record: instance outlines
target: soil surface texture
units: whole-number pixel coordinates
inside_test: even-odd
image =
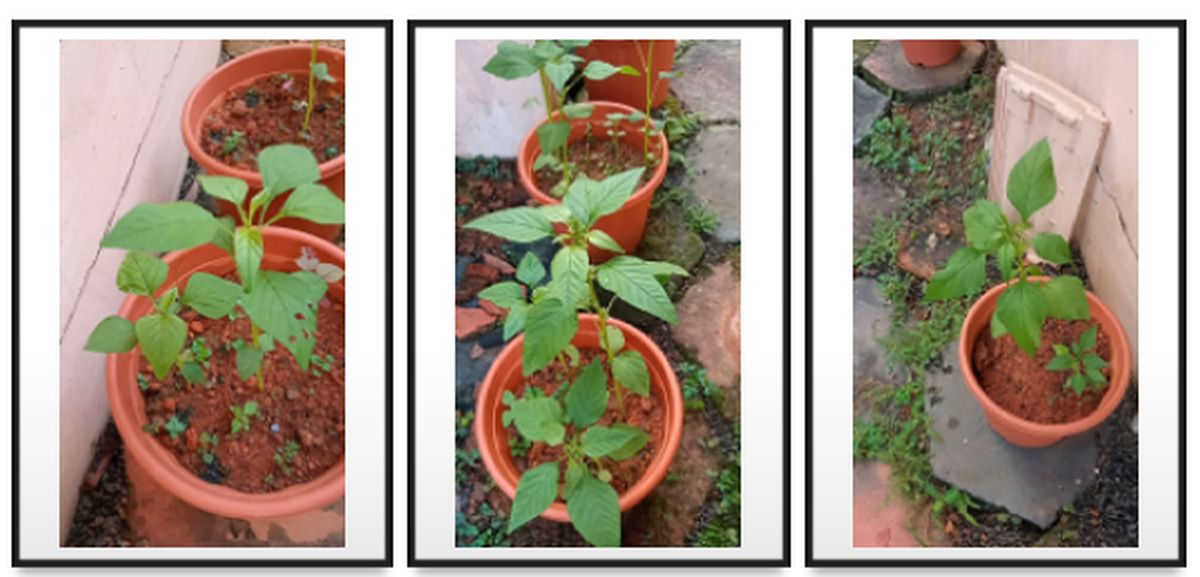
[[[609,140],[590,136],[568,143],[568,159],[574,166],[573,177],[585,173],[591,180],[602,180],[612,175],[634,169],[644,165],[642,149],[622,140]],[[536,184],[540,190],[552,196],[562,196],[552,193],[554,188],[562,179],[562,173],[549,168],[543,168],[535,174]],[[651,152],[656,155],[656,159],[639,178],[638,189],[650,180],[657,165],[658,154],[652,146]]]

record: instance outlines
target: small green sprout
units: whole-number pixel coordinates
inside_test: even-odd
[[[211,465],[215,462],[216,456],[214,452],[220,438],[214,433],[206,432],[200,434],[200,446],[197,451],[205,465]]]
[[[1056,343],[1052,345],[1057,355],[1045,366],[1050,371],[1072,372],[1063,385],[1079,396],[1087,389],[1102,390],[1107,384],[1107,379],[1100,371],[1109,364],[1093,352],[1096,346],[1098,324],[1083,333],[1077,342],[1069,345]]]
[[[300,449],[300,445],[295,440],[291,440],[287,444],[277,448],[274,457],[274,461],[279,468],[286,476],[290,477],[292,473],[291,465],[294,461]]]
[[[188,426],[187,422],[179,418],[178,414],[173,414],[170,420],[165,423],[165,428],[172,440],[178,439],[186,430]]]
[[[136,376],[137,382],[140,390],[144,392],[149,389],[149,380],[144,373],[139,372]]]
[[[251,400],[240,406],[234,405],[229,407],[234,417],[231,424],[231,434],[236,434],[242,431],[250,431],[251,417],[256,416],[261,420],[263,418],[258,409],[258,405],[256,401]]]
[[[245,136],[243,132],[235,130],[224,139],[222,147],[222,155],[228,155],[234,151],[241,143]]]

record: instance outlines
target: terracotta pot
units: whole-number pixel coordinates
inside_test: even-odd
[[[595,227],[609,234],[628,253],[632,253],[641,242],[653,195],[666,176],[669,154],[668,141],[663,133],[651,140],[651,147],[657,147],[660,163],[647,169],[651,172],[651,178],[643,186],[636,190],[619,210],[598,220]],[[536,129],[548,121],[544,119],[528,133],[521,146],[517,160],[518,177],[526,190],[539,204],[560,204],[561,200],[538,188],[531,168],[541,151]],[[634,108],[614,102],[592,102],[594,109],[590,119],[570,119],[572,129],[569,141],[573,142],[584,137],[587,124],[592,124],[591,133],[603,142],[607,142],[605,122],[608,113],[628,114],[634,112]],[[640,150],[643,145],[642,133],[628,123],[624,128],[626,135],[621,139]],[[612,252],[589,246],[589,257],[593,263],[602,262],[614,256]],[[560,233],[566,231],[565,225],[557,224],[556,229]],[[552,118],[556,121],[564,117],[557,111]]]
[[[618,67],[628,65],[642,73],[645,67],[645,56],[651,56],[651,79],[658,84],[652,88],[651,109],[662,105],[668,94],[670,78],[659,78],[659,72],[670,71],[673,67],[677,41],[672,40],[596,40],[587,46],[576,50],[576,54],[588,61],[599,60]],[[600,81],[584,79],[589,100],[618,102],[644,111],[646,103],[645,79],[641,76],[617,74]]]
[[[502,423],[502,415],[505,409],[501,399],[505,391],[517,392],[524,381],[522,370],[523,334],[516,337],[501,351],[477,391],[476,420],[474,432],[485,467],[500,488],[510,498],[514,498],[520,475],[512,460],[507,429]],[[674,458],[681,438],[684,407],[681,390],[669,361],[653,341],[641,331],[621,320],[611,319],[608,321],[625,332],[627,348],[640,352],[645,358],[651,377],[651,393],[663,406],[665,420],[664,435],[657,453],[643,477],[619,497],[620,510],[624,512],[635,506],[663,480]],[[592,314],[579,314],[579,331],[571,343],[581,349],[599,349],[599,318]],[[566,505],[559,500],[540,516],[554,521],[570,522]]]
[[[963,49],[962,42],[958,40],[902,40],[900,43],[906,59],[912,65],[930,68],[945,65],[956,59]]]
[[[108,355],[106,366],[106,386],[112,416],[125,444],[126,456],[132,458],[159,485],[180,499],[198,508],[217,515],[242,519],[286,516],[320,508],[342,497],[344,493],[344,458],[314,480],[270,493],[246,493],[204,481],[182,466],[171,452],[143,430],[148,421],[145,411],[145,403],[136,381],[140,348],[126,353]],[[268,226],[264,231],[264,254],[262,266],[271,270],[294,271],[303,246],[313,248],[318,259],[344,267],[345,257],[342,250],[325,240],[299,231]],[[235,264],[229,255],[211,243],[192,249],[170,253],[164,258],[169,266],[169,275],[155,297],[174,287],[184,287],[191,274],[202,271],[221,276],[235,270]],[[149,298],[131,295],[123,302],[119,315],[133,321],[151,312],[153,304]],[[345,284],[343,280],[329,286],[328,297],[340,301],[344,299]]]
[[[983,390],[974,372],[971,360],[976,341],[982,332],[990,329],[990,322],[998,300],[1007,284],[993,287],[974,303],[962,325],[959,344],[959,361],[968,387],[981,406],[989,423],[996,432],[1015,445],[1031,448],[1045,447],[1065,438],[1088,431],[1102,422],[1117,408],[1127,389],[1131,373],[1131,354],[1126,335],[1119,321],[1094,293],[1086,292],[1092,318],[1102,326],[1111,343],[1112,357],[1109,361],[1111,377],[1105,394],[1096,410],[1084,418],[1069,423],[1053,424],[1036,423],[1014,415],[998,405]],[[1049,277],[1028,277],[1035,282],[1047,282]]]
[[[182,132],[184,141],[190,155],[208,174],[239,178],[249,183],[251,192],[247,195],[244,207],[248,209],[251,196],[262,188],[262,179],[259,173],[232,167],[207,154],[200,145],[202,123],[209,110],[218,105],[230,90],[253,83],[262,77],[282,73],[307,75],[311,54],[311,44],[298,43],[260,49],[231,60],[206,76],[195,88],[185,104],[182,117]],[[321,183],[328,187],[335,195],[344,200],[344,188],[345,154],[320,164]],[[278,222],[278,226],[299,229],[332,241],[342,229],[342,225],[324,225],[301,219],[286,218]],[[345,78],[345,51],[321,45],[318,52],[318,61],[328,63],[328,71],[344,88]],[[215,198],[218,210],[223,214],[238,219],[238,214],[232,203]],[[276,198],[268,208],[267,217],[273,216],[282,206],[288,195],[284,194]]]

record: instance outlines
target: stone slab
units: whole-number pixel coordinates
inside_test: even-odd
[[[952,369],[947,373],[932,371],[927,375],[926,407],[931,417],[934,434],[931,444],[931,458],[934,474],[939,478],[969,492],[976,497],[1001,507],[1045,529],[1056,520],[1058,510],[1071,503],[1090,483],[1095,474],[1098,452],[1097,434],[1096,430],[1068,438],[1046,448],[1028,449],[1012,445],[995,433],[988,423],[977,401],[966,386],[959,364],[956,340],[943,354],[943,358]]]
[[[857,147],[865,136],[869,133],[875,121],[887,111],[890,100],[887,96],[872,87],[858,76],[853,76],[854,111],[854,145]]]
[[[982,42],[974,41],[964,41],[964,48],[956,60],[945,65],[931,68],[926,68],[908,64],[898,40],[885,40],[878,43],[870,55],[862,61],[862,69],[876,81],[894,90],[907,100],[919,100],[929,98],[950,90],[963,84],[968,80],[973,70],[984,56],[986,48]]]
[[[891,214],[905,198],[906,192],[885,182],[875,170],[862,160],[855,159],[853,166],[853,184],[854,204],[853,209],[854,243],[855,249],[870,243],[873,236],[872,232],[875,219]]]
[[[904,499],[890,488],[891,469],[889,465],[877,461],[862,460],[854,462],[853,491],[853,547],[919,547],[919,543],[909,530],[912,514]]]
[[[676,63],[676,70],[682,72],[682,77],[671,80],[671,91],[692,110],[701,114],[707,122],[735,121],[740,118],[740,42],[735,40],[700,41],[687,50]]]
[[[721,387],[731,388],[740,380],[740,282],[734,275],[732,264],[724,262],[713,268],[709,274],[690,287],[677,305],[679,324],[671,328],[672,338],[695,354],[695,358],[707,369],[708,376]]]
[[[892,377],[886,366],[886,354],[879,342],[880,338],[888,335],[893,307],[883,296],[876,281],[868,277],[860,277],[854,280],[853,289],[854,314],[853,319],[854,333],[853,370],[855,384],[868,380],[883,382],[891,382]]]
[[[700,203],[719,214],[720,224],[713,237],[723,242],[740,242],[740,166],[740,127],[720,125],[707,127],[699,133],[687,151],[687,157],[696,171],[694,183],[694,193]]]

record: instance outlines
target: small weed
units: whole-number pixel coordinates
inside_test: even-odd
[[[867,271],[885,268],[890,268],[895,266],[900,246],[899,240],[900,220],[896,218],[877,216],[873,224],[871,241],[860,248],[854,258],[853,264],[854,268]]]
[[[506,528],[507,520],[502,512],[494,510],[486,501],[479,505],[477,516],[483,523],[479,525],[471,523],[466,514],[460,512],[456,514],[456,542],[457,546],[476,547],[508,547],[512,545],[508,540]]]
[[[715,480],[714,487],[721,497],[716,508],[716,514],[698,533],[692,547],[740,547],[740,521],[741,517],[740,504],[740,455],[728,462],[719,472],[711,470],[709,477]]]
[[[263,480],[263,484],[269,487],[273,485],[275,478],[273,473],[269,473],[264,476]]]
[[[470,435],[472,423],[474,422],[475,415],[474,411],[467,411],[457,416],[455,422],[456,439],[460,441],[464,440]]]
[[[212,465],[216,458],[214,451],[219,442],[219,438],[216,434],[205,431],[200,434],[200,447],[197,448],[197,452],[200,456],[205,465]]]
[[[231,435],[235,435],[241,431],[250,431],[251,417],[257,416],[261,421],[263,417],[258,410],[258,405],[256,401],[251,400],[240,406],[233,405],[229,407],[233,417],[231,424]]]
[[[664,185],[655,192],[651,204],[651,208],[658,209],[670,203],[678,204],[682,204],[688,195],[688,189],[678,186],[668,186]]]
[[[455,454],[455,460],[456,464],[455,471],[456,483],[459,485],[463,484],[467,479],[471,470],[477,468],[480,454],[477,448],[469,451],[462,449],[456,449]]]
[[[716,232],[720,225],[720,219],[719,214],[706,206],[702,205],[692,205],[687,207],[685,214],[685,218],[688,225],[694,232],[707,236],[709,236]]]
[[[137,381],[139,389],[144,392],[149,390],[149,380],[147,376],[143,373],[139,372],[136,376]]]
[[[176,440],[185,432],[188,427],[187,421],[179,418],[179,414],[177,413],[171,416],[170,420],[167,421],[164,427],[172,440]]]
[[[301,446],[295,440],[291,440],[286,444],[277,448],[274,456],[274,460],[277,466],[286,476],[290,477],[292,473],[291,466],[298,454]]]
[[[245,136],[243,132],[235,130],[224,139],[222,146],[222,155],[230,155],[241,143]]]
[[[679,365],[676,372],[680,375],[686,409],[701,410],[705,407],[706,399],[713,399],[719,403],[723,395],[723,390],[707,376],[707,369],[696,363],[685,361]]]
[[[457,174],[464,175],[472,174],[484,178],[492,180],[511,180],[513,176],[510,165],[503,163],[499,157],[474,156],[476,157],[455,157],[455,170]]]
[[[873,126],[865,141],[865,159],[872,166],[888,172],[897,172],[904,168],[904,163],[914,148],[914,144],[908,119],[904,116],[899,115],[893,118],[884,117],[877,120]]]
[[[524,457],[529,449],[532,445],[532,442],[520,436],[509,437],[508,443],[512,457]]]

